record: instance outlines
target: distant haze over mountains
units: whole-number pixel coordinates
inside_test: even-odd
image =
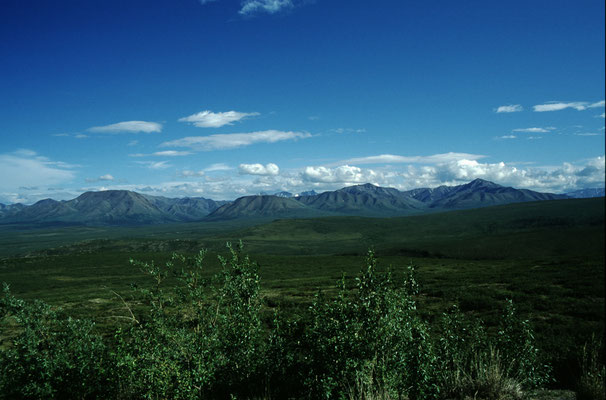
[[[604,189],[589,189],[573,192],[568,195],[544,193],[502,186],[485,180],[477,179],[467,184],[456,186],[442,186],[435,188],[422,188],[404,191],[367,184],[352,186],[319,194],[313,191],[296,195],[286,192],[241,197],[232,202],[212,200],[200,197],[194,198],[169,198],[145,195],[130,191],[114,190],[85,193],[70,201],[42,200],[30,206],[20,204],[6,205],[0,204],[0,224],[65,225],[130,225],[201,221],[214,221],[259,218],[267,219],[284,218],[303,218],[350,215],[380,217],[411,215],[448,210],[476,208],[521,202],[604,196]]]

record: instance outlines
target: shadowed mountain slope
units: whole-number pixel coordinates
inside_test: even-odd
[[[216,210],[204,219],[209,221],[218,220],[223,220],[241,218],[261,218],[265,217],[278,218],[309,218],[313,217],[326,216],[327,213],[308,207],[294,199],[275,196],[262,195],[256,196],[247,196],[236,199],[233,203],[224,205]]]
[[[310,218],[324,216],[347,216],[388,217],[412,215],[448,210],[477,208],[514,203],[563,199],[569,196],[505,187],[479,178],[467,184],[449,187],[423,188],[406,191],[366,184],[352,186],[324,193],[287,197],[290,193],[282,192],[272,195],[262,195],[242,197],[232,202],[218,201],[202,198],[170,198],[146,195],[124,190],[112,190],[96,192],[87,192],[70,201],[42,200],[30,206],[19,205],[0,205],[0,224],[44,224],[121,225],[156,224],[175,222],[212,221],[243,219]]]
[[[429,208],[446,209],[462,209],[483,207],[522,202],[553,200],[569,198],[567,196],[548,193],[542,193],[524,189],[517,189],[510,187],[506,187],[481,179],[477,179],[467,184],[451,187],[451,190],[442,189],[442,196],[438,197],[429,204]]]
[[[20,203],[12,204],[7,205],[0,203],[0,218],[11,216],[25,208],[26,206]]]
[[[585,198],[604,197],[606,192],[605,188],[590,188],[586,189],[578,190],[572,192],[566,193],[566,195],[572,198]]]
[[[0,222],[5,223],[21,223],[46,224],[53,223],[95,225],[122,225],[151,224],[173,222],[183,222],[201,219],[224,203],[202,198],[173,199],[144,195],[131,191],[117,190],[86,192],[74,199],[67,201],[57,201],[50,199],[45,199],[3,217]]]
[[[384,188],[369,184],[363,184],[344,188],[336,191],[326,192],[312,196],[301,196],[296,198],[296,200],[311,207],[319,210],[348,215],[377,216],[387,216],[420,213],[425,207],[423,203],[393,188]]]

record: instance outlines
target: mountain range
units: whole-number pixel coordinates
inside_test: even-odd
[[[21,204],[0,205],[0,224],[18,224],[49,225],[57,224],[94,225],[133,225],[201,221],[216,221],[240,219],[310,218],[314,217],[354,215],[359,216],[384,217],[411,215],[448,210],[476,208],[520,202],[554,200],[575,197],[595,197],[604,195],[604,189],[592,189],[574,192],[569,195],[545,193],[502,186],[479,178],[469,183],[457,186],[442,186],[435,188],[422,188],[404,191],[367,184],[346,187],[338,190],[319,193],[312,191],[296,195],[286,192],[241,197],[233,201],[217,201],[201,197],[183,198],[170,198],[146,195],[130,191],[114,190],[84,193],[73,200],[63,201],[45,199],[29,206]]]

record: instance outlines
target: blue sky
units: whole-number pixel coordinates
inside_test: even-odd
[[[228,200],[242,195],[278,191],[330,190],[365,182],[402,189],[461,184],[478,177],[505,185],[559,193],[583,188],[604,186],[604,1],[490,1],[442,2],[306,0],[30,1],[3,1],[0,17],[0,203],[31,202],[44,198],[70,199],[87,190],[124,189],[172,197],[195,196]]]

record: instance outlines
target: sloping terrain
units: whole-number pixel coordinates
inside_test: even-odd
[[[548,193],[542,193],[524,189],[517,189],[509,187],[505,187],[479,178],[467,184],[454,187],[449,190],[443,190],[443,195],[436,198],[428,204],[430,208],[445,209],[462,209],[483,207],[522,202],[564,199],[568,196]]]
[[[384,188],[369,184],[353,186],[330,192],[326,192],[312,196],[298,196],[296,200],[313,208],[320,210],[346,215],[375,216],[389,216],[411,214],[422,212],[425,207],[423,203],[393,188]]]
[[[275,196],[260,196],[247,196],[239,198],[232,203],[224,205],[216,210],[204,219],[209,221],[220,220],[225,220],[241,218],[261,218],[265,217],[278,218],[309,218],[322,216],[327,214],[309,207],[304,204],[299,202],[295,199]]]
[[[456,186],[442,186],[435,188],[423,188],[404,191],[367,184],[351,186],[318,194],[313,191],[290,197],[291,193],[279,192],[273,195],[246,196],[231,202],[201,198],[170,198],[146,195],[124,190],[112,190],[96,192],[87,192],[70,201],[42,200],[30,206],[19,205],[0,205],[0,224],[21,224],[44,225],[61,224],[84,225],[121,225],[158,224],[176,222],[213,221],[245,219],[308,218],[324,216],[347,216],[390,217],[433,213],[446,210],[467,209],[524,202],[564,199],[569,196],[505,187],[485,180],[477,179],[467,184]],[[600,191],[590,191],[576,194],[585,197]]]
[[[5,223],[47,224],[58,223],[62,224],[103,225],[155,224],[173,222],[185,222],[201,219],[224,203],[202,198],[193,198],[173,199],[143,195],[135,192],[122,190],[109,190],[97,192],[86,192],[74,199],[67,201],[58,201],[50,199],[41,200],[30,206],[25,206],[16,212],[0,214],[0,222]]]

